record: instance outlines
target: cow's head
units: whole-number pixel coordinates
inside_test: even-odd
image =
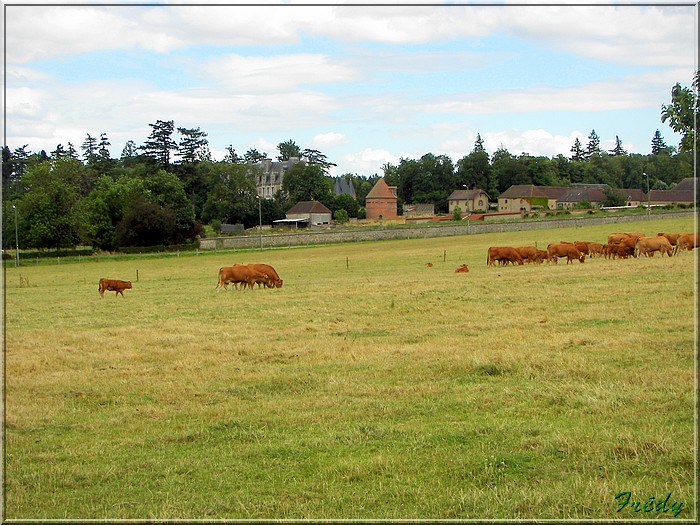
[[[126,284],[126,288],[131,289],[132,289],[132,285],[131,281],[127,281]]]
[[[581,254],[579,258],[580,263],[584,263],[585,262],[585,258],[586,258],[585,254]]]

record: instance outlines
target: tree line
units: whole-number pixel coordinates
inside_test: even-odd
[[[301,149],[292,139],[278,144],[276,159],[282,161],[295,157],[303,161],[294,165],[283,178],[283,190],[271,199],[258,198],[255,181],[262,173],[259,163],[269,155],[251,148],[240,156],[230,144],[222,161],[212,161],[206,133],[199,128],[176,127],[173,120],[159,120],[150,124],[151,134],[141,146],[128,140],[118,160],[110,156],[108,134],[88,135],[78,149],[72,144],[58,145],[52,152],[31,152],[26,144],[11,151],[7,145],[2,148],[3,219],[3,248],[12,247],[16,231],[22,248],[64,248],[85,245],[104,250],[115,250],[124,247],[184,243],[204,234],[204,224],[241,223],[248,227],[284,218],[285,211],[301,200],[320,200],[340,222],[351,217],[364,217],[365,198],[380,175],[343,174],[353,185],[357,198],[333,193],[334,179],[327,174],[334,164],[319,150]],[[447,197],[456,189],[483,189],[493,201],[513,184],[565,186],[577,183],[604,183],[614,188],[667,189],[693,174],[693,148],[698,146],[693,124],[698,102],[695,92],[676,83],[671,93],[671,104],[662,106],[661,118],[683,136],[678,148],[666,144],[658,129],[651,139],[651,152],[646,155],[627,153],[619,136],[612,151],[601,150],[598,134],[592,129],[585,147],[577,138],[569,156],[544,157],[527,154],[514,155],[502,146],[489,156],[479,134],[471,152],[455,162],[447,156],[428,153],[417,159],[401,159],[397,164],[384,164],[381,176],[398,190],[399,203],[434,203],[438,212],[447,212]],[[697,90],[698,73],[692,87]]]

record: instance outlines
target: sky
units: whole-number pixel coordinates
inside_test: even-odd
[[[690,87],[697,64],[698,6],[692,3],[545,5],[414,4],[358,5],[335,3],[311,5],[294,1],[264,5],[50,5],[4,4],[5,98],[3,102],[5,143],[12,150],[26,144],[32,153],[71,143],[79,151],[87,136],[108,135],[112,158],[119,158],[126,142],[145,143],[156,120],[173,120],[176,127],[205,131],[214,160],[222,160],[230,144],[240,156],[252,147],[276,160],[278,144],[292,139],[302,149],[318,149],[335,165],[330,174],[382,175],[382,166],[430,153],[448,156],[455,162],[472,151],[478,133],[490,155],[503,146],[514,155],[568,156],[576,138],[585,146],[592,129],[600,136],[602,149],[613,149],[617,135],[628,152],[649,154],[654,131],[659,130],[668,145],[678,146],[680,139],[661,118],[661,105],[670,103],[671,89],[677,83]]]

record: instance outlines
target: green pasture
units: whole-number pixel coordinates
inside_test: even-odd
[[[628,224],[274,250],[92,259],[5,267],[5,420],[4,519],[40,519],[640,519],[697,520],[694,484],[696,254],[624,260],[591,259],[581,263],[486,267],[487,247],[583,240],[602,242],[613,231],[692,232],[693,219],[652,219]],[[281,289],[215,291],[219,267],[248,261],[272,264],[285,282]],[[133,280],[123,299],[110,292],[99,298],[99,278]],[[470,273],[453,273],[464,262]]]

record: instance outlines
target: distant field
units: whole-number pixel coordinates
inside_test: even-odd
[[[382,519],[575,519],[696,518],[694,426],[695,254],[625,260],[594,259],[572,264],[486,267],[486,248],[578,240],[604,242],[612,225],[276,250],[119,258],[5,268],[5,519],[215,519]],[[218,267],[239,262],[264,262],[274,265],[285,282],[281,289],[215,292]],[[692,218],[625,223],[623,231],[693,231]],[[134,281],[124,300],[109,291],[101,300],[96,286],[101,277]],[[470,273],[453,273],[464,262]]]

